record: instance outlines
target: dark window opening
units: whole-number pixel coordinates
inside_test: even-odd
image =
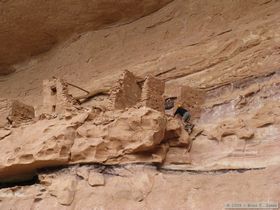
[[[56,95],[57,91],[56,87],[52,86],[51,89],[51,95]]]
[[[56,110],[56,105],[53,105],[52,108],[52,112],[55,112]]]

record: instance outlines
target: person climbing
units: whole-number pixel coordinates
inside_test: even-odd
[[[182,121],[184,124],[186,130],[189,134],[191,133],[194,126],[194,125],[189,122],[189,121],[191,117],[191,116],[188,110],[184,108],[183,108],[181,104],[180,103],[177,107],[177,108],[174,114],[174,118],[177,115],[181,116],[182,120]]]

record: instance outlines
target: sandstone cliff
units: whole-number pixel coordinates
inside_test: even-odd
[[[0,187],[0,209],[47,209],[82,209],[224,209],[226,204],[235,203],[279,202],[280,138],[280,62],[279,58],[280,46],[280,1],[273,0],[216,1],[212,0],[108,1],[103,0],[86,3],[79,1],[0,1],[2,32],[0,38],[3,44],[0,53],[0,74],[9,74],[0,77]],[[166,99],[171,104],[181,104],[189,109],[192,115],[192,122],[195,126],[191,134],[185,131],[180,119],[173,117],[174,107],[166,110]]]

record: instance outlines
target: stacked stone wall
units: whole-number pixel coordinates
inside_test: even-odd
[[[111,95],[111,99],[113,104],[113,108],[116,109],[123,109],[127,108],[132,107],[137,104],[140,100],[141,94],[141,89],[139,85],[138,86],[137,81],[135,77],[132,73],[128,71],[124,71],[117,83],[113,89]]]
[[[156,110],[161,111],[159,112],[164,112],[164,99],[163,95],[165,86],[165,83],[162,81],[152,76],[148,76],[145,81],[143,87],[141,97],[141,101],[143,106],[149,107]]]

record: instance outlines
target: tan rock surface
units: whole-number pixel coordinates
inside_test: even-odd
[[[90,171],[89,175],[88,180],[89,185],[93,187],[98,186],[104,186],[105,184],[105,180],[103,175],[99,173],[91,171]]]
[[[0,166],[0,176],[2,180],[12,178],[12,176],[22,176],[20,174],[31,173],[38,168],[59,165],[67,163],[70,157],[70,149],[75,138],[75,131],[74,127],[78,125],[81,117],[78,116],[67,122],[56,119],[50,120],[44,120],[22,127],[13,129],[10,135],[0,141],[0,149],[2,156]]]
[[[0,163],[0,175],[2,182],[16,180],[23,176],[36,173],[37,169],[71,164],[84,163],[116,164],[133,163],[162,163],[165,159],[168,148],[169,139],[166,139],[166,119],[163,113],[157,111],[146,107],[132,108],[125,111],[109,111],[101,113],[92,120],[88,119],[89,112],[82,110],[69,119],[64,117],[54,117],[50,119],[45,119],[16,128],[9,130],[1,130],[0,150],[3,154]],[[187,138],[183,140],[184,136],[179,123],[176,128],[177,136],[173,135],[172,140],[178,143],[174,146],[183,146],[187,147],[189,143]],[[92,176],[82,169],[77,171],[78,176],[91,180]]]
[[[64,180],[71,179],[76,183],[74,190],[75,194],[72,202],[69,206],[61,205],[58,197],[54,196],[51,187],[43,184],[24,187],[16,187],[12,189],[0,189],[0,195],[1,199],[0,208],[6,209],[7,206],[11,207],[16,210],[32,207],[36,209],[43,210],[47,207],[53,209],[72,209],[76,210],[103,209],[112,209],[116,210],[127,209],[199,209],[223,209],[226,204],[242,203],[273,202],[277,202],[280,196],[280,192],[278,187],[279,177],[279,167],[274,167],[261,170],[241,171],[224,171],[216,172],[192,173],[185,171],[157,171],[154,167],[144,166],[127,166],[124,168],[114,169],[111,173],[106,175],[106,185],[92,188],[86,180],[80,180],[71,171],[67,170],[57,173],[53,172],[54,176],[51,182],[56,183],[60,182],[59,186],[64,186]],[[213,200],[213,191],[215,192],[214,201]]]
[[[45,174],[47,175],[41,175],[39,179],[42,184],[45,185],[48,190],[50,195],[56,197],[58,203],[68,206],[71,205],[74,199],[76,191],[77,181],[76,177],[73,176],[68,174],[51,175]]]
[[[6,137],[11,134],[12,131],[11,130],[1,129],[0,132],[0,140],[4,139]]]
[[[158,1],[152,0],[139,1],[131,0],[126,1],[100,0],[85,2],[77,0],[65,1],[51,1],[47,2],[39,0],[22,0],[18,1],[0,1],[1,17],[0,23],[2,27],[2,31],[0,38],[2,45],[0,52],[0,74],[9,73],[13,72],[12,68],[8,66],[22,60],[46,51],[53,47],[54,45],[67,37],[72,33],[109,27],[114,24],[123,24],[139,18],[159,9],[171,0],[162,0]]]
[[[78,136],[75,141],[71,149],[71,159],[72,163],[85,162],[120,163],[124,155],[124,162],[141,162],[141,159],[134,158],[129,161],[130,157],[125,155],[129,154],[133,156],[140,152],[151,151],[159,146],[164,137],[166,125],[166,120],[163,114],[154,110],[145,107],[138,109],[132,108],[125,112],[119,114],[119,116],[114,116],[112,112],[105,113],[105,115],[102,115],[93,120],[86,123],[78,128],[77,131]],[[152,158],[152,154],[147,153],[148,157]],[[111,116],[111,119],[108,123],[107,121]]]
[[[169,117],[167,120],[166,130],[164,140],[168,142],[170,146],[187,146],[191,143],[189,134],[183,129],[182,128],[183,126],[181,121],[175,118],[173,118]]]

